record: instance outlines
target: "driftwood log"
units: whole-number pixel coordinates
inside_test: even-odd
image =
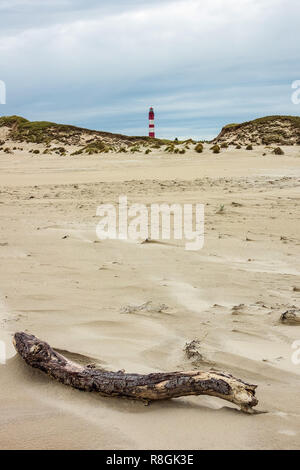
[[[118,396],[142,400],[148,402],[192,395],[208,395],[218,397],[238,405],[244,412],[253,413],[252,407],[258,404],[255,394],[256,385],[250,385],[228,374],[212,371],[191,371],[152,373],[147,375],[126,373],[124,371],[112,372],[83,366],[69,360],[55,351],[45,342],[32,335],[23,332],[19,332],[14,335],[14,344],[17,351],[27,364],[44,372],[56,380],[80,390],[99,393],[104,396],[114,397]]]

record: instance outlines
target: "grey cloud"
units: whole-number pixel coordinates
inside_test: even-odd
[[[5,25],[0,34],[0,78],[7,83],[8,105],[0,107],[0,112],[7,114],[21,114],[33,119],[48,119],[133,134],[146,132],[146,113],[149,105],[155,106],[161,135],[171,136],[180,132],[208,136],[225,123],[268,114],[296,114],[300,111],[290,102],[290,83],[297,78],[300,49],[297,43],[300,19],[300,7],[298,1],[290,0],[288,9],[285,0],[228,0],[140,1],[70,1],[2,0],[0,13]]]

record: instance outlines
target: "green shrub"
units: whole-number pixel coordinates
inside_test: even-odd
[[[250,144],[246,146],[246,150],[251,151],[249,150],[253,150],[253,146]]]
[[[262,144],[266,145],[275,144],[273,143],[282,144],[283,142],[283,138],[280,134],[276,134],[266,133],[262,138]]]
[[[274,149],[273,153],[276,155],[284,155],[284,151],[279,147],[278,147]]]
[[[225,211],[225,206],[224,204],[220,204],[219,208],[217,212],[219,214],[223,214]]]
[[[214,154],[219,154],[220,152],[220,146],[216,144],[217,145],[212,146],[211,149],[212,150]]]
[[[223,142],[221,145],[221,148],[225,148],[224,149],[228,148],[228,146],[227,142]]]
[[[202,153],[203,152],[203,148],[204,148],[202,143],[198,143],[195,147],[195,151],[198,153]]]
[[[88,142],[88,145],[83,148],[84,152],[90,154],[96,154],[101,153],[106,151],[107,147],[104,142],[98,139],[93,139]]]
[[[173,153],[175,151],[175,147],[174,144],[170,144],[170,145],[166,147],[165,151],[169,153]]]

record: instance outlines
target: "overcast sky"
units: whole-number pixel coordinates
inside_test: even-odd
[[[209,138],[215,136],[223,125],[232,122],[240,122],[265,115],[278,114],[300,114],[300,106],[293,105],[291,99],[291,83],[300,78],[300,4],[299,0],[49,0],[0,0],[0,80],[5,81],[7,89],[7,104],[0,106],[0,115],[19,114],[31,120],[47,120],[133,135],[145,135],[147,131],[147,114],[149,106],[155,106],[157,137],[182,137]]]

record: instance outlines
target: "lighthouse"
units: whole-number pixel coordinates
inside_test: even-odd
[[[154,117],[154,111],[152,107],[150,107],[149,114],[149,137],[154,138],[155,138],[155,134]]]

